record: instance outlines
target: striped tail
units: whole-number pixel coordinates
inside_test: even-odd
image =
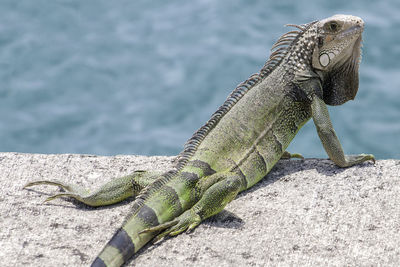
[[[132,217],[123,227],[118,230],[107,244],[99,255],[94,261],[91,266],[94,267],[98,267],[102,266],[113,267],[120,266],[127,262],[136,252],[154,237],[155,237],[157,233],[145,233],[138,235],[138,233],[148,227],[148,225],[146,225],[139,219],[135,216]]]

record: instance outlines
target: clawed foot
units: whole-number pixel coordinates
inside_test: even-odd
[[[135,172],[134,174],[126,176],[114,178],[105,184],[92,191],[87,190],[81,186],[73,185],[56,181],[38,181],[29,183],[24,186],[25,188],[37,185],[54,185],[62,188],[67,192],[59,193],[48,198],[43,202],[47,202],[60,197],[71,197],[89,206],[96,207],[114,204],[130,197],[134,196],[140,192],[142,185],[146,183],[150,176],[145,172]],[[141,178],[140,183],[136,182],[135,178]]]
[[[366,161],[371,160],[374,164],[376,163],[376,159],[375,159],[374,155],[370,154],[365,154],[363,160]]]
[[[375,165],[376,161],[374,155],[370,154],[361,154],[353,156],[354,158],[351,160],[358,161],[359,163],[371,160]]]
[[[338,162],[334,161],[338,166],[343,167],[350,167],[370,160],[375,164],[376,161],[374,156],[371,154],[360,154],[356,155],[345,155],[345,161],[340,161]]]
[[[86,190],[78,186],[70,185],[55,181],[48,181],[44,180],[46,181],[37,181],[28,183],[22,188],[26,189],[25,188],[37,185],[52,185],[57,186],[67,191],[68,192],[53,195],[44,200],[43,203],[53,200],[60,197],[71,197],[81,202],[86,203],[86,198],[90,197],[89,196],[89,192]]]
[[[304,158],[301,154],[295,153],[291,153],[287,151],[286,151],[282,154],[281,159],[285,159],[298,158],[304,160]]]
[[[153,232],[164,231],[158,235],[154,238],[153,242],[156,242],[163,238],[167,236],[174,236],[179,234],[185,231],[189,232],[191,231],[200,224],[201,220],[200,216],[191,209],[189,209],[175,219],[169,222],[150,228],[145,229],[138,234]]]

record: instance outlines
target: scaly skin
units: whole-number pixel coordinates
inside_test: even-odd
[[[165,173],[145,172],[136,172],[132,175],[115,179],[92,193],[78,187],[59,182],[47,181],[32,182],[26,185],[50,184],[63,187],[68,192],[49,197],[48,201],[60,196],[71,196],[88,205],[97,206],[113,204],[131,196],[136,196],[131,213],[117,232],[94,261],[92,266],[119,266],[126,262],[142,247],[153,238],[159,239],[168,235],[172,236],[193,229],[205,219],[219,212],[242,191],[249,188],[265,177],[280,158],[302,157],[298,154],[289,155],[285,150],[300,128],[312,117],[319,136],[328,156],[340,167],[348,167],[369,160],[374,160],[373,155],[364,154],[352,156],[345,155],[331,123],[326,105],[339,105],[354,98],[358,89],[358,69],[360,58],[360,43],[364,24],[360,17],[337,15],[326,19],[299,26],[291,25],[299,29],[283,35],[274,46],[272,55],[260,72],[238,86],[206,124],[196,132],[186,144],[175,169]]]

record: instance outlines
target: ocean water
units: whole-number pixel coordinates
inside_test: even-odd
[[[300,24],[327,17],[337,13],[352,14],[362,17],[367,25],[364,34],[363,60],[360,69],[360,88],[356,99],[341,106],[330,108],[332,121],[346,153],[373,153],[379,158],[400,158],[400,4],[399,0],[377,1],[355,0],[318,1],[302,0],[293,1],[203,0],[146,1],[70,0],[0,0],[0,151],[10,151],[44,153],[86,153],[104,155],[124,154],[171,155],[179,153],[184,143],[212,114],[236,85],[260,69],[269,55],[269,49],[279,36],[289,30],[282,25],[290,23]],[[300,132],[288,150],[309,157],[327,157],[321,145],[311,120]]]

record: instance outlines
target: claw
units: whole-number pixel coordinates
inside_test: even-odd
[[[188,226],[184,226],[184,227],[174,230],[176,231],[171,230],[168,234],[171,236],[175,236],[182,233],[182,232],[187,231],[188,233],[189,229]]]
[[[67,191],[83,195],[88,192],[84,189],[80,187],[75,185],[71,185],[56,181],[40,180],[42,181],[36,181],[27,183],[23,188],[24,189],[28,187],[34,186],[37,185],[50,185],[57,186]]]
[[[376,159],[375,159],[374,155],[370,154],[368,155],[369,159],[370,160],[375,164],[376,163]]]
[[[305,159],[304,156],[300,155],[302,154],[296,153],[292,153],[291,156],[291,158],[298,158],[304,160]]]
[[[87,190],[84,189],[79,186],[73,185],[65,184],[61,182],[55,181],[41,180],[43,181],[36,181],[28,183],[23,187],[24,189],[28,187],[39,185],[50,185],[57,186],[66,191],[68,191],[64,193],[60,193],[49,197],[42,202],[42,204],[53,200],[57,198],[64,197],[71,197],[79,201],[89,205],[92,206],[94,205],[86,198],[91,197],[90,196]]]
[[[152,242],[155,243],[156,243],[165,237],[170,233],[170,231],[166,231],[158,235],[154,238]]]
[[[139,232],[139,235],[145,233],[160,231],[164,230],[173,226],[174,226],[180,222],[177,220],[172,220],[174,221],[167,222],[157,226],[149,228],[147,228]]]
[[[48,181],[42,180],[44,181],[38,181],[30,182],[23,186],[24,189],[28,187],[29,187],[37,185],[53,185],[58,186],[62,188],[66,189],[69,187],[62,184],[63,183],[52,181]]]
[[[373,154],[359,154],[361,155],[357,155],[361,158],[361,162],[364,162],[370,160],[375,164],[376,162],[375,158]]]
[[[298,158],[304,160],[304,158],[301,154],[295,153],[291,153],[287,151],[286,151],[282,154],[281,159],[285,159]]]
[[[187,233],[191,233],[194,229],[195,228],[201,223],[199,222],[197,223],[193,223],[188,227],[187,232]]]
[[[160,225],[142,230],[139,234],[154,232],[159,231],[164,231],[159,234],[153,239],[153,243],[155,243],[163,238],[167,236],[175,236],[185,231],[190,232],[196,227],[200,224],[201,220],[200,216],[191,210],[188,210],[175,219],[169,222],[164,223]]]
[[[199,225],[201,221],[195,221],[190,224],[181,224],[180,227],[178,226],[172,228],[169,232],[169,236],[175,236],[184,232],[189,233],[193,231],[193,229]]]
[[[63,184],[63,183],[55,181],[51,181],[43,180],[42,181],[38,181],[30,182],[23,186],[23,189],[25,189],[32,186],[39,185],[52,185],[57,186],[67,191],[71,191],[73,190],[71,187],[71,186]],[[42,202],[42,204],[43,204],[50,201],[60,197],[72,197],[76,199],[77,199],[77,195],[76,195],[69,193],[61,193],[49,197]]]
[[[77,196],[69,193],[61,193],[59,194],[54,195],[50,197],[49,197],[42,202],[42,204],[43,204],[50,201],[60,197],[72,197],[79,200]]]
[[[37,185],[50,185],[60,187],[66,191],[47,198],[44,202],[47,202],[60,197],[71,197],[86,205],[94,207],[111,205],[138,194],[143,186],[147,184],[148,180],[153,177],[146,172],[140,172],[140,174],[129,175],[115,178],[95,190],[90,191],[81,186],[55,181],[44,180],[27,183],[24,187],[25,188]],[[136,184],[136,178],[137,178],[141,181]]]
[[[148,233],[165,230],[156,236],[152,241],[153,244],[156,243],[168,235],[173,231],[175,225],[176,225],[180,222],[175,220],[174,221],[168,222],[158,226],[150,228],[145,229],[138,233],[141,234]]]

